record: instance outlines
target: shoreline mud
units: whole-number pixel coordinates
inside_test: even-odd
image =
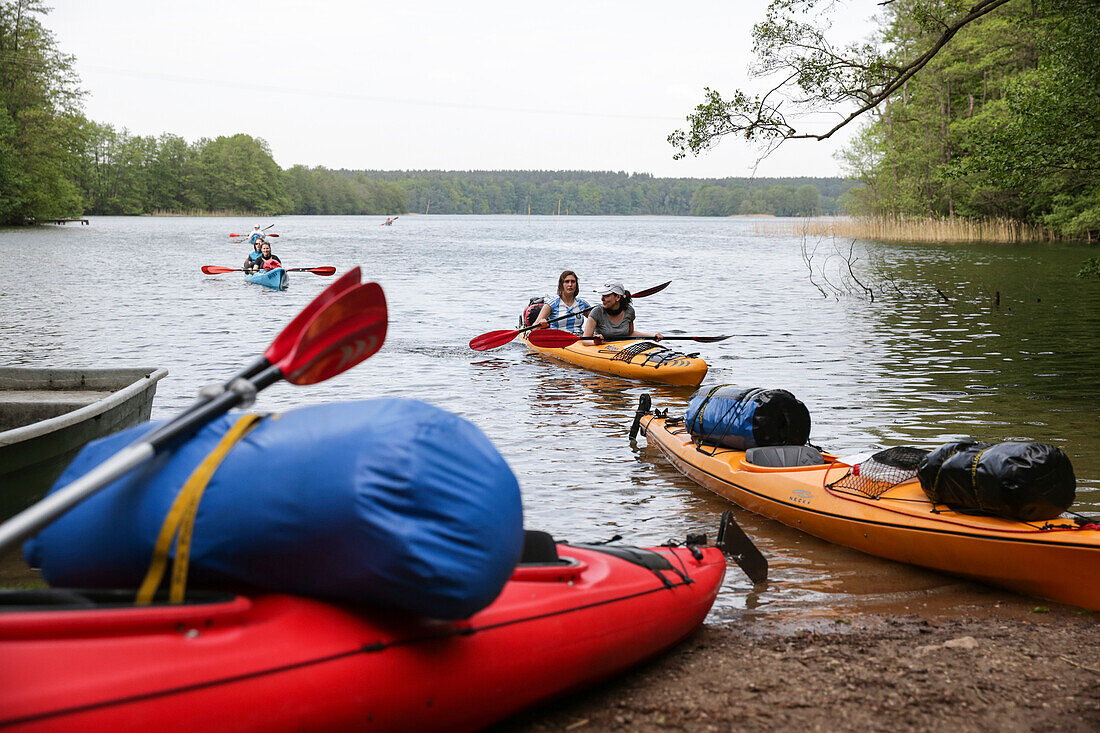
[[[732,731],[817,730],[1090,731],[1100,730],[1100,627],[1094,614],[1068,609],[1029,613],[1031,618],[970,617],[931,620],[913,616],[874,615],[847,619],[808,618],[705,625],[676,649],[601,686],[528,711],[490,729],[496,733],[532,733],[536,731]]]

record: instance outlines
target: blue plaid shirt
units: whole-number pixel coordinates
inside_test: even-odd
[[[560,297],[556,297],[548,303],[551,309],[549,317],[550,320],[569,313],[570,315],[562,320],[550,324],[551,327],[577,334],[582,333],[585,316],[581,313],[591,307],[584,299],[576,298],[571,308],[566,308]]]

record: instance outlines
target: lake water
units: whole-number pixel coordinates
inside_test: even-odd
[[[328,401],[397,396],[423,399],[466,417],[487,433],[510,463],[523,487],[526,525],[577,542],[622,535],[631,544],[653,544],[703,529],[713,534],[726,503],[679,475],[653,450],[630,444],[627,433],[640,393],[651,392],[656,405],[681,413],[692,391],[599,377],[531,354],[518,341],[491,352],[471,352],[466,343],[479,332],[513,327],[529,297],[551,293],[562,268],[578,271],[583,294],[612,276],[634,291],[672,279],[667,290],[636,302],[639,330],[736,336],[719,344],[691,344],[711,365],[704,386],[722,384],[789,389],[808,406],[813,420],[812,443],[843,454],[902,444],[929,448],[956,438],[1035,440],[1059,444],[1075,463],[1079,501],[1086,511],[1100,510],[1100,282],[1075,279],[1080,263],[1098,250],[1081,245],[947,245],[855,243],[853,272],[877,290],[875,300],[853,294],[823,298],[807,274],[821,284],[821,265],[835,284],[850,244],[763,233],[770,220],[639,217],[482,217],[403,216],[390,228],[378,217],[285,217],[274,220],[275,251],[289,267],[334,265],[342,272],[355,265],[384,287],[390,308],[389,335],[381,352],[348,373],[313,387],[273,386],[260,395],[257,409],[280,410]],[[224,379],[260,353],[289,320],[333,279],[298,273],[281,293],[246,284],[238,274],[203,276],[200,265],[239,266],[249,250],[226,235],[251,229],[252,220],[207,218],[104,218],[82,225],[0,230],[0,364],[36,366],[164,366],[170,373],[158,386],[153,417],[166,417],[186,406],[202,386]],[[714,618],[940,605],[946,608],[1020,602],[1019,598],[836,547],[740,510],[736,515],[771,561],[771,581],[757,592],[731,567]]]

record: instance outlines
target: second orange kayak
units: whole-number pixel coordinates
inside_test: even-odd
[[[561,348],[549,348],[533,345],[522,335],[524,341],[530,349],[548,357],[593,371],[624,378],[680,386],[698,386],[707,373],[708,365],[702,358],[673,351],[651,340],[642,339],[601,344],[589,344],[580,342]]]
[[[857,488],[855,482],[845,480],[853,471],[842,459],[803,448],[802,462],[812,465],[767,466],[754,463],[744,451],[696,444],[681,421],[644,413],[638,422],[648,444],[658,449],[678,471],[702,486],[740,506],[820,538],[884,558],[917,565],[1029,595],[1100,611],[1100,536],[1100,523],[1066,516],[1046,521],[1026,522],[993,516],[966,514],[930,502],[916,478],[868,495]],[[643,412],[649,409],[643,395]]]

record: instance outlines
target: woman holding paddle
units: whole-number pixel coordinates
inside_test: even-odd
[[[582,330],[586,312],[590,309],[589,303],[582,299],[576,297],[579,290],[579,278],[573,270],[565,270],[559,277],[556,298],[543,305],[532,325],[542,328],[549,326],[548,319],[564,319],[557,328],[575,334],[580,334]]]
[[[619,280],[607,280],[601,289],[595,291],[601,296],[601,305],[594,306],[584,324],[583,336],[587,338],[595,338],[597,342],[604,339],[649,338],[659,342],[663,337],[661,333],[650,335],[639,332],[634,329],[635,311],[631,303],[631,296]]]
[[[272,269],[276,266],[282,266],[281,259],[272,253],[270,244],[265,241],[263,243],[255,246],[257,251],[250,254],[249,259],[246,260],[243,268],[246,273],[255,272]]]

